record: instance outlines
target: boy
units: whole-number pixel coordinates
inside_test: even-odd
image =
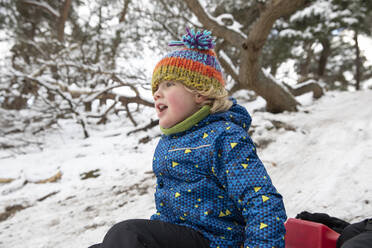
[[[182,40],[170,44],[174,46],[185,46],[185,48],[168,53],[155,67],[152,80],[152,90],[160,127],[164,134],[159,142],[154,155],[153,169],[157,179],[155,198],[157,213],[152,216],[150,220],[130,220],[119,223],[110,229],[100,247],[108,248],[145,247],[204,247],[223,248],[284,247],[284,240],[286,215],[281,195],[276,191],[263,165],[257,156],[255,148],[247,132],[250,125],[251,119],[247,111],[233,100],[228,99],[220,66],[213,49],[214,44],[209,32],[197,32],[187,30],[188,34],[184,35]]]

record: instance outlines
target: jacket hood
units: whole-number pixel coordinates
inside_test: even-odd
[[[248,131],[249,128],[251,124],[251,117],[246,109],[242,106],[236,103],[238,102],[233,98],[229,98],[233,103],[233,104],[229,110],[221,113],[218,113],[210,115],[207,119],[212,118],[213,121],[223,121],[232,122],[237,125],[241,127],[245,130]]]

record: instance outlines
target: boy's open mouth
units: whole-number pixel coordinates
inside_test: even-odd
[[[158,103],[157,108],[159,112],[160,113],[164,111],[164,110],[168,108],[169,107],[163,104],[159,104]]]

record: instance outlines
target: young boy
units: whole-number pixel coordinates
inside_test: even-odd
[[[281,195],[275,189],[262,163],[257,156],[255,147],[247,132],[251,122],[248,112],[234,100],[227,97],[220,65],[213,50],[214,43],[209,32],[188,31],[181,41],[170,43],[174,46],[185,46],[166,55],[155,67],[152,80],[152,89],[160,127],[164,134],[158,144],[153,158],[153,169],[157,179],[155,198],[157,213],[152,216],[150,220],[128,220],[115,225],[107,234],[99,248],[162,247],[178,248],[203,247],[223,248],[284,247],[284,240],[286,215]]]

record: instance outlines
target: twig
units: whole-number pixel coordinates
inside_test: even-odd
[[[159,120],[155,120],[155,121],[151,119],[151,122],[149,124],[144,127],[133,130],[127,133],[127,137],[128,136],[134,133],[141,131],[145,131],[158,125],[159,124]]]
[[[138,125],[134,119],[129,109],[128,104],[126,104],[125,107],[127,114],[127,115],[135,127],[136,126]]]

